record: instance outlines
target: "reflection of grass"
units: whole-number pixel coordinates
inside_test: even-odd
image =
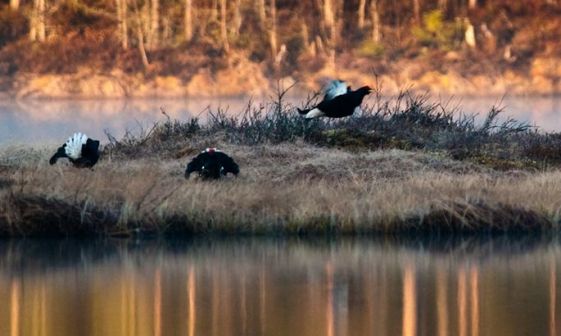
[[[29,149],[4,152],[0,159],[0,231],[4,235],[31,234],[100,234],[127,235],[141,232],[224,233],[350,233],[420,231],[524,231],[556,228],[558,221],[559,205],[556,201],[561,191],[561,173],[547,168],[559,164],[560,136],[536,133],[525,125],[510,121],[499,124],[496,120],[499,110],[494,109],[482,125],[476,125],[471,118],[457,118],[437,105],[428,104],[424,99],[403,95],[395,105],[379,101],[360,116],[340,121],[304,121],[279,100],[260,109],[250,104],[242,117],[233,118],[220,111],[211,114],[209,124],[201,125],[196,119],[184,123],[169,119],[148,131],[118,139],[111,137],[102,159],[94,171],[74,169],[64,165],[53,167],[46,165],[50,153]],[[185,181],[182,176],[186,162],[197,152],[207,146],[218,146],[235,157],[242,169],[241,177],[217,182]]]

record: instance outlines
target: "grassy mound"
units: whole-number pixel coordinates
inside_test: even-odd
[[[471,233],[528,232],[557,230],[561,208],[560,135],[546,134],[510,119],[499,121],[501,109],[493,109],[480,124],[473,117],[461,116],[422,97],[402,95],[392,102],[378,100],[359,115],[336,121],[301,119],[280,93],[276,101],[263,105],[249,104],[241,115],[234,117],[222,110],[209,112],[208,122],[195,119],[184,122],[168,119],[149,130],[118,139],[108,134],[109,142],[104,148],[102,158],[94,170],[79,170],[63,164],[52,167],[46,163],[51,152],[29,148],[5,150],[0,157],[0,235],[87,235],[180,234],[338,234],[467,232]],[[207,146],[217,146],[233,156],[242,168],[240,177],[211,182],[183,178],[184,165],[196,153]],[[317,97],[310,97],[306,106],[313,104]]]
[[[439,103],[430,102],[428,96],[413,96],[405,91],[395,99],[386,101],[378,94],[373,104],[365,107],[360,115],[338,120],[305,120],[295,112],[296,107],[283,101],[284,93],[280,93],[276,101],[259,105],[249,102],[246,108],[238,116],[234,116],[226,110],[208,111],[208,120],[204,123],[196,118],[183,122],[169,118],[161,123],[155,124],[152,129],[136,134],[129,133],[119,140],[109,134],[110,145],[106,147],[107,154],[122,158],[137,158],[156,153],[165,157],[176,158],[196,152],[202,147],[220,142],[229,144],[246,146],[303,142],[316,146],[340,148],[351,151],[389,149],[418,150],[442,154],[457,160],[468,161],[501,170],[518,169],[540,169],[561,164],[561,135],[557,133],[543,133],[527,124],[503,116],[503,108],[494,107],[479,123],[474,115],[461,114],[457,109],[450,109]],[[315,104],[318,99],[317,95],[309,98],[303,107]]]

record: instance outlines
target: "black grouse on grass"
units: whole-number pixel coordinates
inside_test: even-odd
[[[88,138],[87,135],[80,133],[76,133],[67,140],[65,144],[58,148],[57,152],[53,155],[49,161],[51,165],[55,164],[59,158],[68,158],[73,165],[78,168],[91,168],[96,164],[100,156],[99,149],[99,141]]]
[[[334,80],[330,85],[323,100],[319,104],[312,108],[303,110],[298,109],[299,113],[308,119],[320,117],[340,118],[352,115],[358,107],[359,108],[365,96],[371,93],[372,89],[368,86],[364,86],[353,92],[350,87],[340,81],[343,85],[336,85]],[[330,90],[330,89],[333,84],[334,89]],[[344,93],[342,87],[346,87]]]
[[[200,177],[204,179],[218,179],[223,176],[227,176],[227,173],[231,173],[237,176],[239,172],[239,167],[230,156],[215,148],[207,148],[194,158],[192,160],[187,166],[185,173],[185,178],[189,178],[191,173],[198,172]]]

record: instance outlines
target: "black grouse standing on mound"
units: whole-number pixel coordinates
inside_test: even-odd
[[[320,117],[340,118],[352,115],[356,109],[360,106],[365,96],[371,93],[372,89],[368,86],[364,86],[352,92],[349,87],[347,93],[337,95],[331,99],[325,100],[325,99],[313,108],[304,110],[298,109],[299,113],[308,119]]]
[[[219,150],[215,148],[207,148],[193,159],[187,166],[185,173],[185,178],[189,178],[191,173],[198,172],[200,177],[204,179],[218,179],[223,176],[227,176],[227,173],[231,173],[237,176],[239,172],[239,167],[232,158]]]
[[[58,148],[57,152],[53,155],[49,161],[51,165],[55,164],[59,158],[68,158],[73,165],[78,168],[91,168],[96,164],[100,156],[99,149],[99,141],[88,138],[85,134],[80,133],[76,133],[67,140],[65,144]]]

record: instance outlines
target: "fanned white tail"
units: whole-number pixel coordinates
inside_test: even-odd
[[[75,160],[81,157],[82,145],[86,144],[88,138],[86,134],[78,133],[73,133],[75,134],[66,141],[65,151],[67,156]]]
[[[333,80],[326,86],[325,93],[325,100],[330,100],[336,97],[337,96],[347,93],[348,88],[347,84],[343,81],[339,80]]]

